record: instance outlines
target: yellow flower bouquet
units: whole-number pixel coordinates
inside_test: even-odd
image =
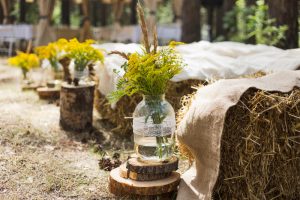
[[[66,53],[66,57],[67,57],[74,60],[74,64],[75,68],[74,77],[73,81],[75,85],[78,85],[79,79],[80,79],[84,76],[84,72],[86,68],[90,65],[94,65],[97,61],[103,62],[104,60],[104,56],[102,52],[91,45],[95,43],[95,41],[93,40],[87,40],[84,42],[80,42],[75,38],[70,40],[69,41],[65,48]]]
[[[28,78],[26,77],[27,73],[30,69],[39,67],[39,63],[40,64],[38,56],[34,54],[21,52],[22,51],[18,51],[16,56],[8,59],[8,63],[13,66],[15,66],[21,68],[23,75],[24,79]]]
[[[35,52],[38,56],[41,59],[45,59],[49,60],[50,64],[55,72],[59,71],[59,60],[64,57],[65,51],[65,45],[67,45],[68,41],[64,39],[59,39],[58,41],[50,43],[46,46],[40,46],[35,48]]]

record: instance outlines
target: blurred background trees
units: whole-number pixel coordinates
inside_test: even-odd
[[[155,15],[158,24],[165,24],[180,23],[182,41],[187,42],[199,41],[200,39],[212,41],[235,41],[256,44],[261,44],[274,45],[283,48],[295,48],[299,47],[299,14],[300,4],[299,0],[152,0],[157,2],[156,11],[152,10],[146,9],[146,15],[151,16]],[[116,3],[124,2],[118,20],[121,26],[136,25],[137,21],[135,7],[137,0],[88,0],[88,15],[84,15],[82,0],[56,0],[50,23],[52,27],[62,27],[79,28],[89,20],[92,27],[103,27],[112,26],[115,22],[116,15],[114,13]],[[38,0],[1,0],[1,5],[0,20],[3,23],[20,24],[38,24],[40,17],[38,5]],[[146,0],[141,0],[142,4]]]

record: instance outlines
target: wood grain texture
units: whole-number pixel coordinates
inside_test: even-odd
[[[147,174],[143,174],[129,171],[128,170],[126,167],[126,163],[125,163],[120,166],[120,176],[127,179],[129,178],[130,179],[138,181],[147,181],[158,180],[166,178],[170,176],[172,172],[156,174],[151,173]]]
[[[128,159],[127,164],[127,166],[126,166],[129,171],[141,174],[158,174],[169,173],[178,169],[178,159],[176,156],[172,156],[167,162],[162,162],[156,163],[158,162],[146,162],[142,161],[138,158],[132,158]]]

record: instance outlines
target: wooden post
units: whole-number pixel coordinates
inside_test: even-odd
[[[94,83],[90,84],[75,86],[67,83],[63,83],[61,88],[60,99],[60,125],[64,130],[77,131],[87,131],[92,128],[93,110],[94,93],[95,85]]]
[[[61,24],[63,25],[70,26],[70,0],[62,0],[61,3]]]

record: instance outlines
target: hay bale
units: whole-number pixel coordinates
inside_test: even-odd
[[[238,104],[230,108],[226,115],[221,145],[221,158],[219,175],[214,190],[214,199],[300,199],[300,94],[300,89],[296,88],[290,93],[269,92],[253,89],[248,90],[241,98]]]
[[[186,95],[181,98],[180,103],[181,106],[176,113],[176,120],[177,126],[189,109],[192,102],[194,100],[196,91],[193,91],[195,92]],[[193,160],[194,162],[194,157],[190,150],[186,145],[182,143],[177,139],[177,144],[179,151],[181,155],[189,160],[189,164],[192,165]],[[262,71],[259,71],[252,74],[242,76],[239,78],[259,78],[267,75],[268,74]],[[196,87],[197,90],[206,85],[212,84],[213,83],[217,81],[216,79],[211,79],[213,80],[206,81],[205,84],[198,84],[197,89]]]
[[[110,105],[104,95],[103,96],[98,90],[96,93],[95,106],[98,111],[104,119],[107,119],[116,126],[113,131],[122,134],[128,135],[132,134],[132,121],[131,117],[137,104],[142,100],[142,96],[136,95],[129,97],[125,96],[118,101],[115,109],[112,109]],[[187,81],[175,82],[171,82],[168,89],[166,94],[166,98],[171,104],[176,112],[181,106],[180,101],[182,97],[195,91],[191,86],[196,86],[204,82],[199,80],[185,80]],[[127,120],[126,117],[130,117]]]
[[[281,71],[261,78],[245,79],[222,80],[198,90],[192,98],[192,102],[187,103],[187,108],[178,125],[177,134],[179,140],[188,147],[195,160],[195,164],[188,171],[183,174],[177,198],[178,200],[189,199],[201,199],[205,200],[214,199],[299,199],[300,165],[300,135],[300,98],[300,73],[292,71]]]

